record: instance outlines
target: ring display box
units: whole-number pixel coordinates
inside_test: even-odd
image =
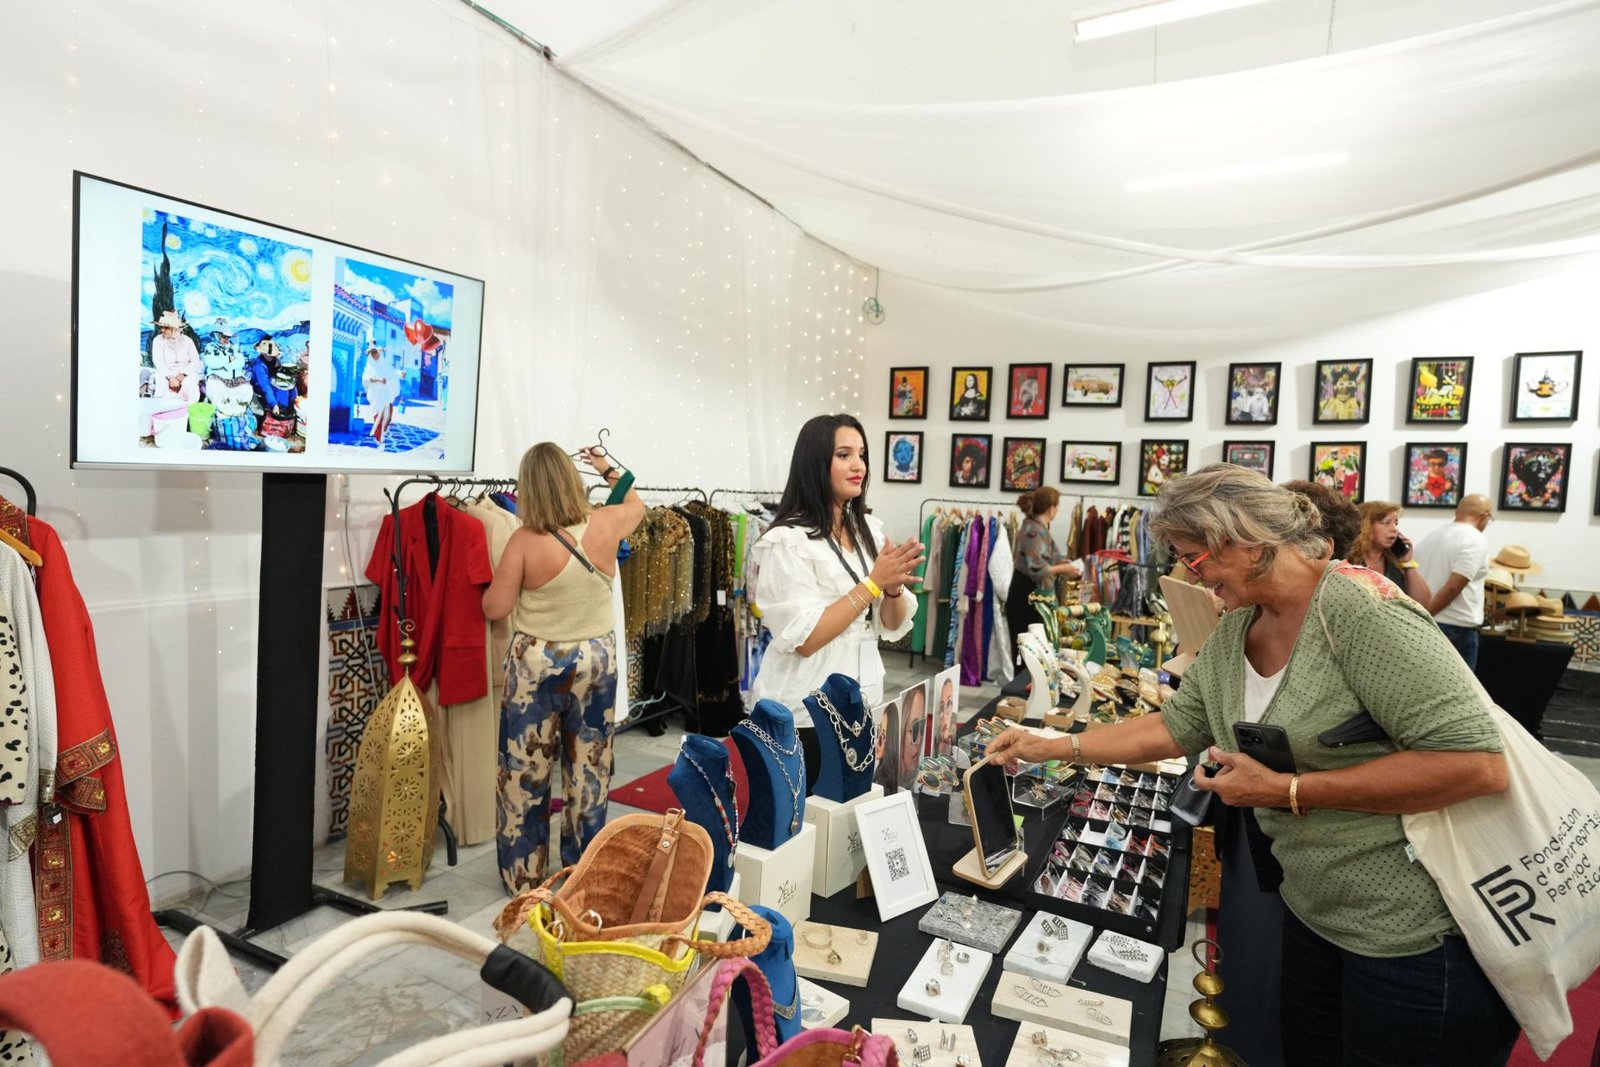
[[[723,908],[715,911],[707,910],[702,912],[698,926],[700,936],[718,941],[726,941],[735,924],[733,917]],[[731,879],[727,892],[733,899],[740,900],[741,878],[736,870]]]
[[[964,895],[946,891],[934,906],[919,920],[918,930],[937,938],[945,938],[993,955],[1001,951],[1022,918],[1022,911]]]
[[[804,822],[797,834],[773,851],[741,842],[734,859],[736,875],[740,880],[740,893],[736,898],[745,903],[763,905],[777,910],[794,924],[809,917],[812,895],[815,827]]]
[[[856,818],[856,810],[859,805],[883,797],[883,786],[875,783],[867,792],[848,801],[838,802],[814,794],[807,799],[803,820],[815,828],[813,891],[819,895],[830,896],[852,885],[866,865],[866,856]]]
[[[936,939],[925,953],[897,997],[897,1006],[906,1011],[932,1019],[959,1024],[966,1016],[988,971],[994,956],[990,953]],[[944,973],[947,962],[950,973]]]
[[[831,1027],[845,1018],[851,1008],[848,1000],[815,983],[799,978],[798,983],[802,1029]]]
[[[797,974],[807,978],[858,987],[867,986],[880,935],[873,931],[803,921],[794,925],[795,946],[793,960]],[[830,954],[837,955],[838,961],[834,962]]]
[[[1050,1026],[1126,1047],[1131,1027],[1132,1005],[1130,1001],[1077,987],[1009,974],[1003,977],[996,989],[992,1003],[992,1012],[996,1016],[1030,1024]]]
[[[1111,931],[1104,931],[1087,954],[1090,963],[1105,970],[1146,983],[1151,981],[1167,956],[1158,946]]]
[[[1036,913],[1003,960],[1003,970],[1059,984],[1067,982],[1095,936],[1095,929],[1086,924],[1040,912]]]
[[[1047,1026],[1023,1024],[1019,1029],[1004,1067],[1038,1067],[1042,1063],[1071,1062],[1079,1067],[1128,1067],[1130,1060],[1129,1050],[1125,1047]]]
[[[929,1067],[954,1067],[962,1056],[971,1067],[978,1067],[982,1062],[972,1027],[961,1025],[950,1026],[924,1020],[901,1020],[874,1018],[870,1024],[873,1035],[887,1036],[894,1042],[900,1063],[905,1067],[916,1067],[924,1062]],[[929,1051],[925,1060],[917,1060],[916,1051],[919,1046],[927,1046]]]

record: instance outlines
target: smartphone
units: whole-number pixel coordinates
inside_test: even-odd
[[[984,759],[965,772],[964,793],[968,812],[971,817],[976,848],[982,859],[986,875],[993,876],[1020,847],[1007,775],[1002,765]]]
[[[1240,752],[1253,758],[1275,772],[1293,774],[1297,771],[1291,747],[1285,730],[1280,726],[1257,723],[1238,722],[1233,724],[1233,731]]]
[[[1404,536],[1397,533],[1391,548],[1393,555],[1398,559],[1404,559],[1411,551],[1412,545]]]

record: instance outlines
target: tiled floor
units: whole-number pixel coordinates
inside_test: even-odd
[[[426,1038],[473,1025],[478,1018],[478,978],[474,968],[440,952],[410,946],[379,952],[350,971],[347,979],[329,989],[303,1019],[281,1060],[285,1067],[335,1067],[370,1064]],[[449,916],[470,929],[491,937],[491,923],[506,901],[492,841],[462,848],[455,868],[444,865],[442,848],[419,893],[392,886],[381,904],[396,908],[434,899],[449,902]],[[1191,914],[1185,948],[1171,955],[1162,1038],[1199,1035],[1199,1029],[1188,1017],[1188,1005],[1196,996],[1190,983],[1198,969],[1186,947],[1204,935],[1204,915]],[[614,782],[622,783],[660,768],[674,759],[683,730],[675,726],[654,739],[641,730],[627,731],[616,741]],[[229,883],[219,891],[197,890],[174,902],[166,882],[154,887],[158,900],[166,889],[166,906],[184,906],[220,929],[235,929],[244,922],[248,904],[248,883]],[[291,955],[348,918],[343,912],[321,907],[254,939],[263,946]],[[338,842],[317,852],[314,867],[317,884],[348,891],[342,882],[343,844]],[[890,655],[885,690],[892,691],[916,683],[933,672],[925,668],[908,668],[904,655]],[[993,687],[961,690],[962,709],[979,707],[996,693]],[[271,974],[236,959],[246,987],[254,992]],[[1569,758],[1600,785],[1600,759]],[[614,815],[636,810],[613,803]],[[176,947],[179,936],[166,932]]]

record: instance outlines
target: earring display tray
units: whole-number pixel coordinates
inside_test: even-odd
[[[1060,984],[1067,982],[1095,936],[1095,929],[1086,924],[1040,912],[1035,914],[1004,958],[1002,966],[1005,971]]]
[[[975,896],[945,892],[919,921],[918,930],[937,938],[946,938],[992,955],[1001,952],[1022,918],[1022,911],[979,899]]]
[[[832,1027],[844,1019],[849,1012],[850,1004],[848,1000],[817,984],[802,978],[797,979],[800,998],[801,1024],[803,1029]]]
[[[1072,1062],[1077,1067],[1128,1067],[1130,1060],[1129,1050],[1118,1045],[1052,1027],[1023,1024],[1018,1030],[1004,1067],[1039,1067],[1043,1064]]]
[[[1111,931],[1104,931],[1087,954],[1090,963],[1105,970],[1146,983],[1151,981],[1165,958],[1165,954],[1158,946]]]
[[[871,1034],[890,1037],[894,1042],[900,1064],[904,1067],[960,1067],[957,1061],[964,1057],[968,1067],[980,1067],[981,1061],[974,1032],[971,1027],[963,1025],[949,1025],[923,1020],[900,1020],[875,1018],[871,1022]],[[916,1048],[926,1045],[929,1051],[926,1059],[919,1061],[915,1058]],[[941,1037],[953,1038],[948,1047],[941,1048]]]
[[[1027,1024],[1050,1026],[1126,1047],[1131,1029],[1132,1003],[1123,999],[1069,985],[1062,985],[1015,975],[1003,975],[992,1000],[993,1015]]]
[[[896,1003],[903,1010],[931,1019],[952,1023],[962,1022],[972,1005],[993,959],[992,954],[941,940],[931,944],[899,993]],[[937,993],[930,989],[930,982],[937,983]],[[946,951],[950,973],[945,973]]]
[[[794,926],[794,951],[793,960],[797,974],[805,978],[857,987],[866,987],[880,936],[875,932],[802,920]],[[830,951],[838,953],[839,962],[832,962],[829,957]]]

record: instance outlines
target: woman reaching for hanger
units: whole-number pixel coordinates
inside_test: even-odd
[[[755,576],[753,599],[773,637],[752,686],[752,700],[773,699],[792,711],[804,752],[807,780],[814,783],[820,770],[820,752],[804,698],[835,672],[857,679],[865,708],[872,709],[882,701],[884,671],[877,640],[898,638],[909,632],[916,610],[915,598],[902,595],[923,557],[923,546],[913,539],[896,545],[886,534],[880,521],[867,513],[866,494],[870,476],[863,426],[850,414],[813,416],[801,429],[794,448],[788,481],[774,522],[752,549]]]
[[[629,488],[619,503],[592,509],[571,458],[556,444],[544,441],[525,452],[519,467],[516,503],[521,526],[510,538],[482,601],[484,615],[492,621],[511,615],[514,632],[505,664],[506,682],[501,712],[497,845],[502,878],[512,896],[543,882],[548,855],[550,771],[559,751],[565,795],[560,866],[572,865],[605,822],[611,768],[612,716],[617,684],[612,590],[618,545],[638,527],[646,508],[637,492]],[[584,449],[577,455],[613,486],[627,474],[600,451]]]

